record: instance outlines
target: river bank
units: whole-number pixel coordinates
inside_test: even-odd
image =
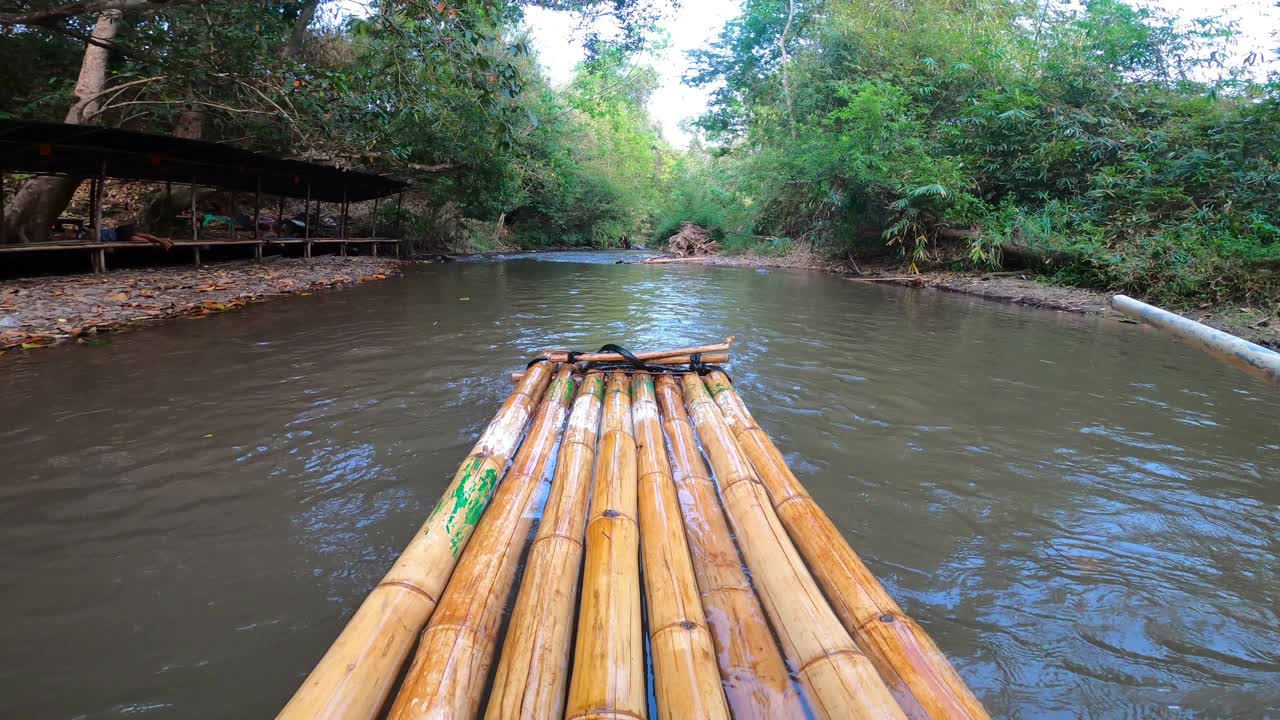
[[[1109,307],[1111,293],[1085,288],[1054,285],[1030,272],[993,272],[930,270],[914,273],[899,263],[862,264],[854,267],[842,262],[834,262],[809,249],[798,249],[786,255],[775,257],[750,254],[703,256],[683,258],[657,258],[646,262],[650,264],[691,264],[763,268],[807,269],[842,275],[851,281],[881,284],[891,284],[978,296],[985,299],[1051,310],[1107,317],[1123,322],[1134,322]],[[1264,308],[1227,305],[1192,308],[1167,308],[1185,316],[1271,349],[1280,349],[1280,315]]]
[[[305,295],[318,290],[383,279],[400,273],[401,261],[383,258],[330,256],[307,259],[274,258],[262,263],[230,262],[196,268],[166,267],[115,271],[102,275],[75,274],[20,279],[0,282],[0,352],[10,348],[34,349],[69,341],[92,343],[98,334],[176,317],[199,318],[214,312],[230,311],[248,304],[291,295]]]

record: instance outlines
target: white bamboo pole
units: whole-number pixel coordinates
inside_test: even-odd
[[[1233,364],[1255,371],[1273,381],[1280,382],[1280,354],[1261,346],[1162,309],[1122,295],[1115,295],[1111,301],[1112,307],[1130,317],[1141,320],[1187,340],[1203,349],[1226,359]]]

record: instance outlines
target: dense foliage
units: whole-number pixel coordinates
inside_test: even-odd
[[[684,218],[707,224],[741,247],[803,239],[840,253],[869,253],[889,244],[918,265],[957,255],[980,265],[1029,264],[1069,282],[1140,291],[1147,296],[1276,300],[1280,265],[1280,91],[1256,79],[1258,56],[1231,63],[1234,29],[1212,19],[1181,22],[1118,0],[1089,0],[1082,5],[1030,0],[746,0],[743,12],[697,60],[690,82],[717,87],[713,109],[700,121],[711,147],[692,152],[659,214],[659,233]]]
[[[106,89],[87,121],[156,132],[178,132],[288,155],[406,175],[415,179],[408,219],[421,246],[439,249],[466,246],[483,248],[494,241],[545,244],[621,244],[646,237],[662,155],[667,151],[643,106],[655,82],[652,71],[634,66],[626,58],[643,43],[642,30],[672,4],[653,0],[381,2],[370,5],[368,15],[344,16],[351,6],[314,0],[268,0],[252,3],[213,0],[209,2],[168,2],[125,15],[111,51]],[[60,120],[74,101],[77,71],[95,16],[72,16],[38,24],[0,26],[0,60],[8,67],[25,66],[28,58],[42,58],[34,74],[8,74],[0,84],[0,111],[15,116]],[[549,87],[518,28],[526,5],[575,11],[586,17],[610,14],[629,24],[611,43],[590,36],[590,57],[568,88]]]

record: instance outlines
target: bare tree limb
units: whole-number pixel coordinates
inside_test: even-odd
[[[0,25],[33,24],[40,24],[83,15],[96,15],[109,10],[119,10],[126,13],[160,10],[170,6],[192,4],[201,4],[209,0],[86,0],[43,9],[24,12],[0,12]]]

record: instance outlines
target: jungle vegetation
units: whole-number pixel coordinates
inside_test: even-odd
[[[484,249],[496,242],[527,247],[660,243],[685,221],[704,225],[730,250],[781,254],[800,242],[838,259],[887,256],[917,267],[1027,268],[1060,282],[1129,291],[1171,302],[1280,302],[1280,76],[1273,70],[1274,48],[1243,48],[1237,28],[1218,18],[1175,18],[1119,0],[743,0],[741,13],[694,55],[687,82],[713,90],[713,102],[688,149],[673,148],[646,107],[658,76],[643,60],[660,18],[679,10],[672,0],[381,0],[352,15],[344,4],[307,0],[92,0],[0,3],[0,63],[28,69],[0,77],[0,111],[10,116],[97,123],[218,140],[294,156],[414,177],[410,235],[424,249]],[[554,87],[542,73],[520,23],[529,6],[612,17],[622,33],[587,36],[588,56],[569,83]],[[35,223],[50,210],[16,196],[5,221]],[[102,66],[96,87],[85,72],[96,51]],[[70,190],[42,194],[65,206]],[[96,41],[106,19],[110,40]]]

